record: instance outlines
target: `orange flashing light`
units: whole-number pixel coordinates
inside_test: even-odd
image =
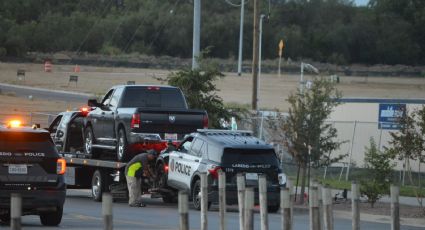
[[[79,111],[81,112],[83,116],[87,116],[87,115],[91,110],[91,108],[86,106],[82,107],[81,107]]]
[[[20,120],[12,120],[10,121],[9,121],[7,126],[10,128],[16,128],[21,126],[21,124],[22,124]]]
[[[62,175],[65,174],[66,170],[66,160],[62,158],[58,158],[60,159],[57,159],[57,173],[58,175]]]

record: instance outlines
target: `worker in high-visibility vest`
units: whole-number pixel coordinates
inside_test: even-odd
[[[141,201],[141,187],[142,177],[156,177],[149,166],[149,162],[156,160],[156,155],[151,152],[148,153],[144,153],[136,155],[126,166],[125,170],[126,176],[127,185],[129,193],[129,205],[132,207],[143,207],[147,206]]]

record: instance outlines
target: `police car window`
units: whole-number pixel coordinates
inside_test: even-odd
[[[209,144],[208,147],[208,159],[212,161],[214,161],[220,163],[221,161],[222,155],[222,151],[217,147],[213,145]]]
[[[118,105],[119,100],[121,93],[122,95],[123,88],[117,88],[114,93],[109,103],[109,106],[116,108]]]
[[[52,132],[56,132],[57,129],[62,118],[62,115],[58,115],[50,125],[49,131]]]
[[[201,149],[204,142],[205,141],[199,140],[201,139],[196,139],[193,144],[191,151],[191,154],[194,155],[198,156],[200,155],[199,153]]]
[[[70,119],[72,114],[71,113],[68,113],[64,114],[62,119],[58,127],[59,130],[64,130],[66,129],[66,125],[67,125]]]
[[[187,138],[179,147],[178,150],[181,152],[187,153],[188,152],[190,148],[192,143],[193,137],[189,137],[191,138]]]
[[[206,158],[208,156],[207,151],[208,150],[207,147],[208,145],[205,141],[204,144],[203,144],[199,154],[200,157],[201,155],[204,159],[204,157]]]
[[[106,95],[103,100],[102,103],[102,105],[106,106],[108,105],[110,100],[112,96],[112,94],[114,90],[112,88]]]

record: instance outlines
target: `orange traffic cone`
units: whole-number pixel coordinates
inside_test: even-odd
[[[74,70],[75,74],[76,73],[80,72],[80,67],[77,65],[75,65]]]

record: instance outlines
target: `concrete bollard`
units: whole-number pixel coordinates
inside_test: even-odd
[[[208,228],[207,211],[208,213],[208,190],[207,185],[208,187],[207,175],[206,173],[202,173],[200,174],[201,180],[201,230],[207,230]]]
[[[186,191],[179,191],[178,198],[178,210],[180,217],[180,226],[179,230],[189,230],[189,224],[188,205],[188,195]]]
[[[245,175],[242,173],[238,173],[237,176],[237,182],[238,200],[239,214],[239,218],[240,230],[244,230],[245,229],[244,226],[245,222],[244,220],[245,210],[244,206],[245,200]]]
[[[309,198],[310,214],[310,230],[320,230],[320,213],[318,201],[318,191],[317,187],[311,187],[310,190]]]
[[[226,205],[226,195],[225,191],[226,183],[226,176],[224,172],[220,170],[219,175],[219,208],[220,226],[220,230],[225,230],[225,223]]]
[[[291,194],[290,190],[287,188],[281,188],[280,195],[280,199],[281,205],[280,203],[282,218],[282,229],[285,230],[292,230],[292,217],[291,202],[292,204]]]
[[[391,230],[400,230],[400,222],[399,203],[399,187],[394,185],[391,185],[390,189],[391,197],[391,220],[392,218],[391,225]]]
[[[352,229],[355,230],[360,230],[360,221],[359,198],[360,194],[359,189],[359,187],[356,181],[353,181],[351,186],[352,202]]]
[[[112,196],[110,193],[103,193],[102,196],[102,213],[104,225],[104,230],[112,230],[113,228],[113,220],[112,205],[113,201]]]
[[[331,193],[331,189],[327,186],[326,186],[322,188],[322,196],[323,204],[324,228],[326,230],[332,230],[334,229],[333,210],[332,197]]]
[[[260,210],[261,230],[268,230],[268,212],[267,208],[268,204],[267,199],[267,179],[265,174],[261,174],[260,176],[259,174],[259,196]]]
[[[254,209],[254,190],[252,187],[248,187],[245,191],[245,205],[244,203],[245,209],[245,213],[244,222],[245,220],[244,226],[245,230],[253,230],[254,228],[254,220],[253,216],[254,212],[253,207]]]
[[[318,197],[319,213],[319,219],[320,229],[323,229],[324,225],[323,221],[324,217],[323,205],[322,190],[323,187],[321,182],[317,182],[318,193]]]
[[[293,212],[294,201],[295,195],[293,182],[289,179],[287,179],[287,182],[286,187],[289,189],[290,193],[290,197],[291,203],[290,201],[291,209],[291,223],[293,223],[293,219],[294,211]]]
[[[11,230],[19,230],[21,229],[21,225],[22,207],[22,199],[21,194],[16,193],[12,193],[11,196],[11,211],[10,216],[11,214],[11,220],[10,224]]]

